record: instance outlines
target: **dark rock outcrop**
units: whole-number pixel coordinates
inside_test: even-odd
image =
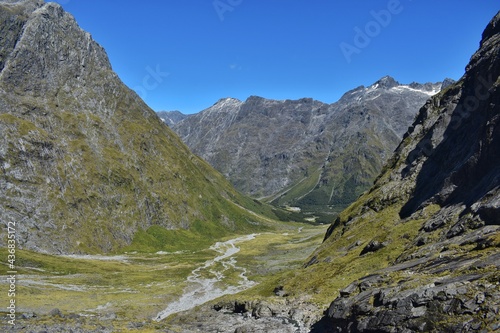
[[[362,279],[351,284],[348,289],[356,291],[337,298],[330,306],[322,323],[328,326],[330,330],[324,332],[371,332],[375,329],[380,332],[426,332],[461,331],[468,332],[485,330],[492,331],[499,328],[500,322],[498,317],[500,293],[497,280],[476,282],[483,278],[483,274],[468,274],[455,277],[434,278],[426,284],[417,284],[423,282],[413,279],[406,279],[394,286],[392,279],[378,276],[375,284],[371,282],[369,288],[363,287],[366,281]],[[450,260],[451,267],[459,263],[454,260]],[[444,271],[450,268],[445,264],[440,268]],[[426,265],[431,266],[438,263],[431,262]]]

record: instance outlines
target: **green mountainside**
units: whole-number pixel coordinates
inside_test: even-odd
[[[0,47],[0,214],[4,223],[15,222],[17,242],[20,248],[51,253],[113,252],[123,248],[147,250],[176,248],[188,240],[205,243],[231,233],[245,233],[266,228],[266,219],[246,209],[274,216],[269,207],[239,195],[225,179],[204,161],[194,155],[137,95],[123,84],[112,69],[104,49],[92,40],[91,36],[79,28],[73,17],[56,4],[25,0],[0,2],[0,25],[2,40]],[[5,246],[7,239],[1,238],[0,245]]]

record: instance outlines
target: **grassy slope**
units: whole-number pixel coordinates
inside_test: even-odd
[[[117,220],[122,224],[121,228],[133,228],[141,220],[145,229],[153,225],[152,234],[157,234],[166,227],[189,228],[200,237],[213,238],[236,232],[241,233],[265,229],[266,217],[256,217],[233,203],[262,214],[275,217],[270,207],[244,197],[237,193],[232,186],[207,164],[189,153],[182,143],[154,119],[145,124],[140,124],[143,119],[128,119],[119,125],[119,138],[130,146],[124,149],[109,141],[98,132],[82,134],[82,128],[87,125],[100,127],[100,117],[63,112],[57,115],[64,132],[58,134],[71,138],[62,144],[55,137],[33,123],[9,114],[0,114],[0,121],[8,127],[14,141],[14,135],[27,142],[28,155],[38,155],[38,146],[61,147],[65,153],[48,162],[55,167],[49,171],[44,168],[44,160],[38,160],[41,173],[34,172],[31,179],[52,204],[55,223],[68,232],[65,237],[69,236],[79,244],[76,249],[88,252],[115,251],[127,244],[114,234]],[[14,168],[24,166],[23,155],[12,145],[6,158]],[[180,231],[172,234],[173,238],[187,233]],[[160,221],[161,217],[168,217],[168,221]],[[92,142],[95,134],[99,143]],[[136,237],[135,244],[140,242],[141,237]],[[46,182],[47,173],[50,180]]]

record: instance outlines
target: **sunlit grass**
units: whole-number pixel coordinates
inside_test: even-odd
[[[83,318],[94,318],[111,322],[117,330],[121,327],[126,331],[126,323],[133,321],[143,321],[147,323],[144,332],[161,324],[150,320],[160,311],[183,294],[188,286],[186,279],[194,269],[217,256],[217,252],[210,249],[211,244],[189,246],[185,249],[172,252],[161,252],[143,253],[131,252],[114,256],[92,257],[77,257],[55,256],[20,250],[16,252],[18,313],[37,313],[39,322],[70,319],[51,318],[47,313],[56,308],[64,314],[77,314]],[[321,242],[326,226],[316,227],[292,223],[284,225],[279,232],[258,234],[254,239],[236,244],[241,250],[233,257],[237,264],[237,268],[225,268],[220,264],[213,266],[212,272],[201,270],[202,277],[215,278],[214,272],[223,272],[225,278],[219,283],[221,288],[231,285],[237,285],[244,269],[249,280],[265,284],[266,279],[272,279],[287,270],[300,267],[304,261]],[[0,266],[0,275],[7,275],[8,268],[4,262]],[[0,249],[0,258],[7,258],[7,249]],[[1,299],[7,297],[2,292]]]
[[[125,318],[150,318],[166,303],[182,293],[185,286],[185,277],[200,263],[212,257],[211,251],[202,251],[195,254],[154,255],[128,255],[125,261],[79,259],[51,256],[22,251],[18,251],[18,305],[21,312],[47,313],[56,307],[64,313],[73,313],[92,316],[101,316],[107,313],[114,313]],[[5,266],[2,266],[2,274],[5,274]]]

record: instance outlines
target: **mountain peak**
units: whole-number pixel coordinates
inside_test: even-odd
[[[500,33],[500,10],[490,22],[484,31],[482,35],[482,36],[481,47],[485,41],[489,39],[495,35]]]
[[[250,96],[246,99],[247,104],[248,102],[257,101],[261,101],[266,99],[260,96],[254,95],[252,95]]]
[[[450,78],[445,78],[442,83],[441,86],[441,90],[442,90],[454,84],[456,81]]]
[[[169,126],[172,126],[183,120],[188,117],[190,116],[185,114],[177,110],[173,110],[175,111],[158,111],[157,114],[163,122]]]
[[[243,102],[238,99],[230,97],[225,97],[227,98],[222,98],[217,101],[211,108],[213,108],[219,110],[228,110],[228,111],[232,110],[242,104]]]
[[[111,65],[104,49],[92,39],[89,33],[82,30],[78,25],[72,15],[64,11],[60,5],[36,0],[18,2],[0,2],[0,7],[4,8],[1,22],[8,27],[2,31],[7,31],[0,46],[0,82],[7,84],[22,95],[28,92],[33,96],[60,95],[66,93],[74,97],[82,92],[82,87],[94,81],[93,74],[99,69],[114,77],[111,73]],[[30,68],[30,79],[26,80],[26,72],[19,70],[28,64]],[[101,80],[103,89],[105,80]]]
[[[376,88],[389,89],[400,85],[400,83],[396,81],[393,77],[389,76],[385,76],[379,80],[372,85],[371,87]]]
[[[238,102],[242,102],[238,99],[230,97],[225,97],[227,98],[221,98],[215,103],[213,104],[216,105],[222,103]]]

